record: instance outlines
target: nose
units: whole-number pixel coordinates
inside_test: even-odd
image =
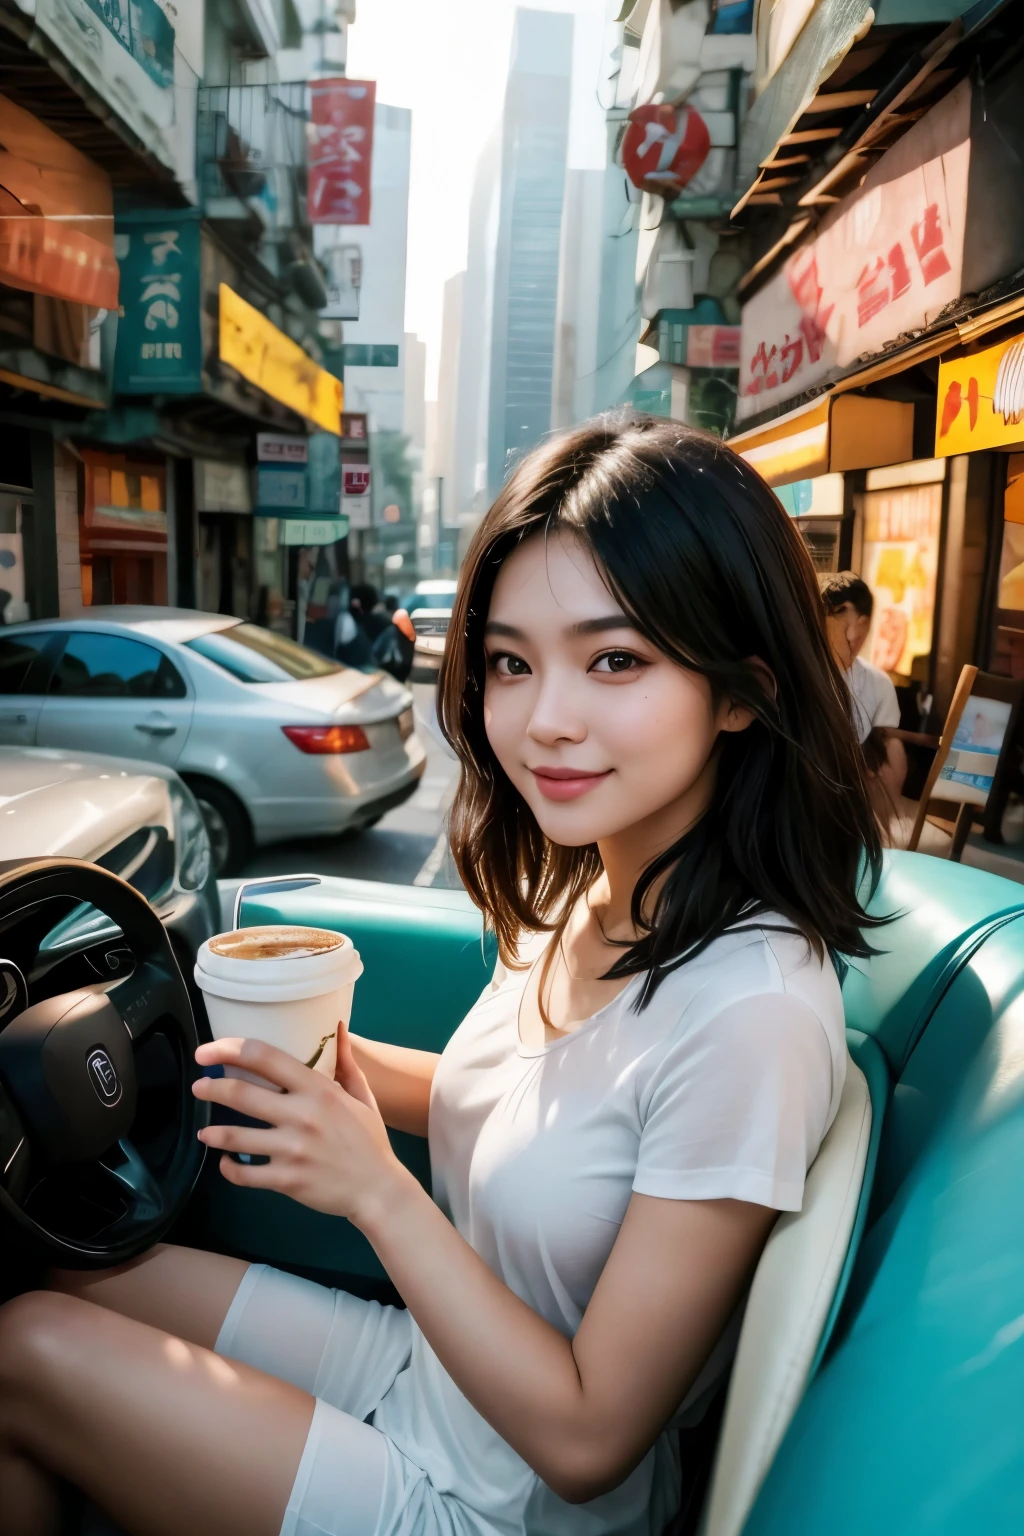
[[[573,696],[574,690],[570,687],[568,678],[557,668],[545,668],[538,679],[538,686],[527,730],[529,737],[540,745],[550,746],[563,742],[580,743],[587,737],[587,725]]]

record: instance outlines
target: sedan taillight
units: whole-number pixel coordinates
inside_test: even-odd
[[[334,755],[360,752],[370,749],[370,743],[362,726],[333,724],[329,726],[282,726],[283,733],[304,753],[315,755]]]

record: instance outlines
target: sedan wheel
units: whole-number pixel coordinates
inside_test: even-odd
[[[215,874],[218,878],[239,873],[248,856],[250,840],[249,831],[244,812],[229,792],[212,783],[192,783],[192,788],[204,820],[210,842]]]

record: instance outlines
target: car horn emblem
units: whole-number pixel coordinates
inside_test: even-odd
[[[19,967],[11,960],[0,958],[0,1029],[16,1014],[24,1010],[27,1006],[28,999],[25,979]]]
[[[122,1086],[113,1062],[104,1048],[96,1047],[89,1053],[86,1065],[95,1092],[104,1105],[111,1107],[121,1099]]]

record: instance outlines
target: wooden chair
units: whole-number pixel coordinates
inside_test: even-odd
[[[1024,688],[1024,683],[980,672],[975,666],[963,667],[920,799],[907,848],[916,851],[926,820],[951,836],[950,860],[959,861],[975,819],[983,821],[987,838],[1000,841],[999,827],[1013,774],[1013,751]],[[973,711],[975,725],[964,725],[972,702],[990,705]],[[959,808],[952,820],[942,810],[951,803]]]

